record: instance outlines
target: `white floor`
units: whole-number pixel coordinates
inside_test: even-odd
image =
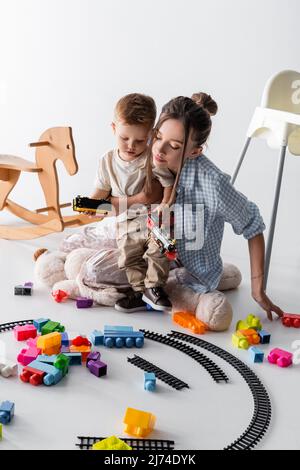
[[[5,379],[0,376],[0,400],[10,400],[15,402],[15,416],[11,424],[3,426],[3,439],[0,443],[0,449],[75,449],[76,435],[104,436],[115,435],[124,436],[122,420],[127,406],[155,413],[157,419],[156,428],[150,437],[175,440],[175,449],[221,449],[237,438],[249,424],[252,415],[253,405],[250,392],[242,378],[228,365],[216,357],[211,357],[226,371],[231,381],[227,384],[216,384],[198,364],[185,355],[166,346],[147,341],[143,350],[110,350],[101,348],[102,360],[108,364],[108,374],[106,378],[97,379],[83,367],[72,367],[67,377],[56,386],[50,387],[41,386],[37,387],[22,383],[18,378]],[[56,234],[42,239],[22,242],[0,241],[0,291],[1,295],[0,322],[42,317],[49,317],[62,323],[68,332],[88,334],[94,329],[101,329],[104,324],[127,325],[167,333],[173,326],[170,316],[155,312],[136,313],[129,316],[117,312],[112,308],[97,307],[86,310],[77,310],[72,301],[62,304],[55,304],[45,287],[35,284],[33,297],[18,297],[13,294],[14,285],[33,279],[33,264],[32,255],[37,247],[57,248],[63,234]],[[232,331],[224,333],[209,333],[203,338],[228,350],[250,365],[264,383],[271,397],[273,412],[270,430],[257,448],[262,449],[300,449],[300,415],[299,410],[300,370],[298,365],[284,370],[268,364],[251,364],[247,352],[233,349],[230,338]],[[155,393],[143,391],[143,372],[128,363],[126,357],[138,354],[177,376],[190,385],[190,390],[177,391],[160,382]],[[283,309],[295,313],[300,310],[299,299],[299,284],[296,271],[283,267],[270,277],[270,293]],[[234,322],[250,313],[264,315],[251,299],[246,279],[238,290],[228,295],[234,309]],[[298,330],[285,328],[277,321],[271,324],[266,319],[263,326],[272,333],[272,345],[263,347],[266,353],[274,346],[291,350],[292,341],[300,338]],[[0,336],[0,353],[6,353],[8,358],[13,359],[24,344],[15,342],[11,331]],[[247,259],[239,261],[243,273],[247,273]]]

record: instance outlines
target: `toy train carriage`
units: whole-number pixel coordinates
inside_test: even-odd
[[[112,211],[112,205],[107,200],[101,199],[94,199],[86,197],[78,196],[77,197],[73,199],[73,210],[77,212],[86,212],[84,211],[93,212],[99,214],[107,215],[108,213]]]
[[[143,347],[144,343],[144,333],[137,331],[133,331],[133,327],[125,326],[127,327],[119,326],[104,326],[104,335],[103,344],[107,347],[111,348],[115,347],[120,348],[125,347],[130,348],[135,346],[139,348]]]
[[[300,315],[298,314],[291,314],[285,313],[282,318],[282,324],[287,327],[289,327],[300,328]]]
[[[169,260],[175,260],[177,255],[176,248],[176,240],[171,238],[168,232],[163,228],[159,226],[159,217],[153,214],[149,214],[147,221],[147,227],[151,232],[155,241],[159,247],[161,252],[166,255]]]

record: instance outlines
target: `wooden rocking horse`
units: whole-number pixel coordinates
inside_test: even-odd
[[[61,160],[69,174],[73,175],[77,173],[78,167],[75,155],[75,149],[72,134],[72,129],[68,127],[58,127],[49,129],[42,134],[38,142],[29,144],[31,147],[36,147],[36,164],[22,158],[9,155],[0,155],[0,211],[6,209],[15,215],[32,224],[24,226],[0,225],[0,238],[8,239],[21,240],[37,238],[55,232],[62,232],[66,226],[78,226],[90,223],[94,221],[86,215],[61,216],[61,208],[72,205],[70,203],[64,204],[59,204],[59,185],[58,176],[56,168],[56,161]],[[23,171],[37,174],[44,193],[46,203],[46,207],[32,211],[13,202],[8,197],[18,180],[20,175]]]

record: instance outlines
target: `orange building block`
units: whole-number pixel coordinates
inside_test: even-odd
[[[201,321],[197,319],[195,315],[189,312],[179,311],[181,312],[176,312],[174,313],[172,318],[175,323],[183,327],[184,328],[189,329],[192,333],[197,334],[204,334],[207,330],[208,329],[206,325]]]
[[[77,346],[73,345],[71,345],[70,348],[70,352],[80,352],[82,357],[82,362],[86,362],[87,358],[87,357],[91,351],[91,347],[86,345]]]
[[[249,329],[245,330],[238,330],[237,333],[238,336],[242,336],[246,338],[249,344],[257,344],[260,342],[260,338],[256,330],[252,329]]]
[[[131,408],[127,408],[124,419],[123,421],[125,425],[124,432],[127,434],[141,438],[148,436],[154,428],[156,418],[153,414],[135,409]]]
[[[61,344],[61,333],[57,332],[53,332],[45,335],[39,336],[37,340],[37,347],[41,349],[43,354],[51,355],[53,354],[57,354],[60,352]]]

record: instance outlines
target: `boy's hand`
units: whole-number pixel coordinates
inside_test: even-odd
[[[96,219],[103,218],[106,216],[103,214],[97,214],[96,212],[90,211],[83,211],[82,213],[87,216],[91,218],[91,219],[94,218]]]
[[[280,317],[282,317],[284,313],[279,307],[273,304],[264,291],[258,294],[253,293],[252,295],[255,301],[259,304],[262,309],[266,311],[268,319],[271,321],[273,320],[272,313],[273,312],[274,313]]]

